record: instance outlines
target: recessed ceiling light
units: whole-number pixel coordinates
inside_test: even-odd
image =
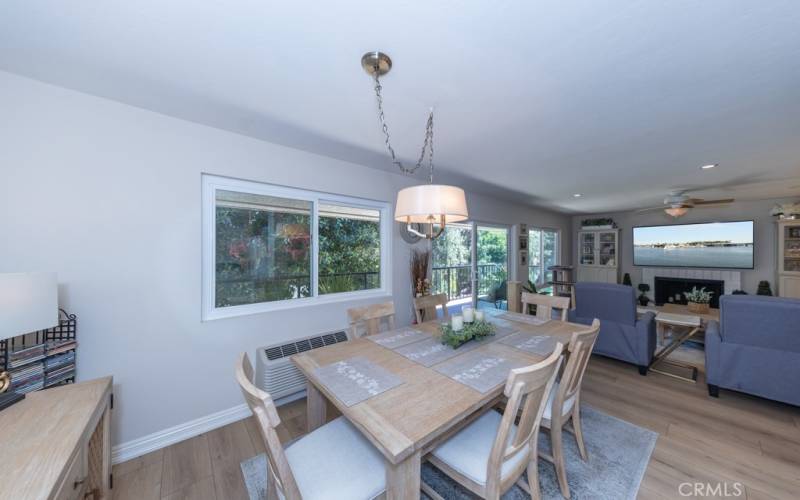
[[[718,166],[718,164],[709,164],[699,167],[703,170],[706,170],[714,168]]]
[[[574,192],[573,197],[578,198],[582,196],[583,195],[579,193],[575,193]]]

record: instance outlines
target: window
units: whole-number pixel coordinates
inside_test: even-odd
[[[389,289],[388,241],[389,231],[388,204],[258,183],[203,175],[203,320],[260,312],[363,294],[387,294]]]
[[[553,280],[553,272],[547,269],[559,263],[559,231],[550,229],[541,229],[535,228],[529,230],[529,277],[530,281],[537,285],[543,285]]]

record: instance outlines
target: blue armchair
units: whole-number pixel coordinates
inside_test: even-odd
[[[655,313],[649,311],[637,320],[636,299],[634,289],[630,286],[614,284],[580,282],[575,285],[576,309],[569,311],[569,321],[590,325],[594,318],[600,319],[600,332],[592,352],[638,365],[640,375],[645,375],[652,361],[656,345]]]
[[[725,295],[720,298],[720,323],[709,321],[706,330],[705,350],[706,358],[706,376],[709,394],[718,397],[720,387],[748,393],[766,398],[800,406],[800,300],[787,298],[741,295]]]

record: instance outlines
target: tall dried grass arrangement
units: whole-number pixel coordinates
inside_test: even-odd
[[[413,291],[414,295],[420,294],[424,295],[430,293],[430,284],[428,280],[428,270],[431,254],[430,250],[426,250],[412,249],[410,266]]]

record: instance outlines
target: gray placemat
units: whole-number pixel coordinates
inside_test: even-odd
[[[318,379],[336,398],[349,407],[402,384],[403,380],[380,366],[362,357],[354,357],[318,368],[313,371]]]
[[[557,338],[549,336],[537,335],[525,332],[519,332],[503,338],[500,342],[518,349],[524,351],[544,356],[550,355],[558,342]]]
[[[410,360],[427,367],[431,366],[473,349],[477,346],[475,342],[470,342],[456,349],[444,344],[437,338],[432,338],[397,348],[395,352],[402,355]]]
[[[539,318],[540,317],[519,313],[507,312],[496,316],[499,318],[535,325],[542,325],[552,320]]]
[[[426,339],[431,338],[431,334],[409,327],[405,327],[398,329],[389,331],[374,335],[367,336],[366,338],[386,348],[393,349]]]
[[[469,352],[462,356],[440,364],[434,370],[480,392],[484,393],[501,384],[507,379],[510,370],[527,365],[522,361],[510,360],[501,356],[486,353],[480,350]]]

